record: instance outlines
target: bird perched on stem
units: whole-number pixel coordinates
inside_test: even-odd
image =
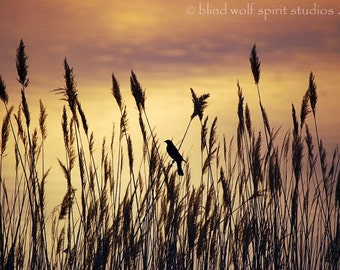
[[[181,164],[183,160],[184,161],[185,161],[182,156],[179,152],[178,150],[171,140],[166,140],[165,142],[167,145],[166,150],[169,155],[173,160],[173,161],[177,163],[178,173],[178,175],[182,176],[184,175]]]

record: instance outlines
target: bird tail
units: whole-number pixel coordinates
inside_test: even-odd
[[[177,162],[178,175],[183,176],[184,175],[181,164],[181,160],[180,162]]]

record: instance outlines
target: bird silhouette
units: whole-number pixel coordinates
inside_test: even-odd
[[[184,175],[181,164],[183,160],[184,161],[185,161],[182,156],[179,152],[178,150],[171,140],[166,140],[165,142],[167,145],[166,150],[170,157],[177,163],[178,175],[182,176]]]

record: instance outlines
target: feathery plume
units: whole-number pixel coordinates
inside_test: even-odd
[[[229,183],[225,177],[225,174],[222,167],[220,170],[220,177],[218,181],[219,182],[221,182],[223,191],[223,195],[222,196],[223,200],[223,204],[224,208],[225,208],[229,207],[227,208],[231,209],[231,207],[232,199],[231,201],[232,196],[230,188],[230,184]]]
[[[122,135],[127,133],[128,123],[128,119],[126,106],[124,106],[121,117],[120,121],[120,125],[121,135],[122,137]]]
[[[292,116],[294,128],[293,131],[294,137],[297,137],[299,132],[299,127],[297,118],[296,113],[296,111],[294,106],[292,103]]]
[[[26,98],[25,92],[22,90],[21,89],[22,105],[22,110],[24,114],[26,121],[26,126],[29,127],[30,125],[30,120],[31,122],[30,115],[28,104]]]
[[[238,131],[238,135],[241,137],[243,135],[244,131],[244,113],[243,109],[244,99],[242,91],[242,87],[241,89],[239,82],[237,82],[238,93],[239,101],[238,106],[238,110],[237,112],[239,120]]]
[[[192,96],[192,100],[194,105],[194,110],[191,116],[191,120],[192,119],[196,116],[198,116],[201,121],[203,117],[203,112],[204,110],[207,106],[207,97],[208,99],[210,95],[208,94],[204,94],[198,97],[197,96],[192,88],[190,88]]]
[[[69,137],[68,122],[68,118],[65,106],[63,107],[62,122],[62,126],[64,142],[65,146],[68,146],[69,144]]]
[[[37,155],[38,151],[38,132],[36,128],[35,128],[33,132],[32,138],[31,141],[31,150],[32,158],[33,158]]]
[[[300,175],[302,168],[303,147],[303,144],[301,140],[300,136],[294,136],[294,138],[292,144],[292,161],[294,174],[296,179],[296,180],[297,185],[300,179]]]
[[[60,98],[68,103],[70,108],[72,112],[73,117],[76,119],[77,96],[77,92],[75,80],[73,72],[73,68],[70,67],[68,63],[66,57],[64,60],[64,70],[65,86],[64,88],[60,88],[53,90],[55,92],[62,95],[64,97]]]
[[[251,136],[252,132],[252,123],[250,115],[250,110],[248,104],[246,104],[245,111],[245,120],[247,131],[249,135],[249,137]]]
[[[256,142],[254,140],[253,144],[252,157],[251,155],[252,163],[251,170],[254,187],[254,195],[256,195],[258,191],[258,183],[261,182],[262,182],[263,177],[261,167],[262,169],[261,162],[261,146],[262,140],[261,133],[260,132]]]
[[[47,136],[46,123],[47,114],[46,112],[46,108],[43,104],[41,100],[39,100],[40,108],[40,113],[39,122],[40,130],[42,137],[43,140],[45,140]]]
[[[316,105],[318,97],[316,90],[316,85],[314,81],[315,77],[313,73],[314,72],[311,72],[309,78],[309,88],[308,88],[310,104],[312,109],[313,114],[315,115],[316,107]]]
[[[69,187],[67,193],[65,194],[60,208],[59,219],[60,220],[64,219],[67,214],[68,214],[69,210],[72,206],[74,201],[74,195],[75,189],[74,189],[71,187]]]
[[[145,107],[145,91],[143,91],[135,73],[132,71],[131,70],[130,83],[131,87],[131,91],[135,99],[136,104],[139,111],[140,111],[141,107],[144,111]]]
[[[244,113],[243,107],[244,99],[242,92],[242,90],[239,84],[239,82],[237,82],[238,92],[239,101],[238,104],[238,108],[237,112],[239,121],[237,129],[237,150],[239,155],[241,156],[242,142],[242,137],[244,133],[245,128]]]
[[[207,137],[208,129],[207,125],[208,123],[208,116],[206,116],[201,127],[201,149],[202,153],[203,151],[206,146]]]
[[[133,153],[132,142],[130,136],[127,137],[128,153],[129,163],[130,171],[134,170],[133,169],[134,157]]]
[[[6,91],[6,85],[1,75],[0,76],[0,99],[5,103],[3,104],[7,104],[8,102],[8,95]]]
[[[308,114],[311,112],[308,101],[309,101],[309,88],[304,95],[302,101],[301,105],[300,122],[300,128],[301,130],[304,124]]]
[[[281,175],[279,162],[278,153],[276,150],[270,157],[269,164],[269,174],[268,172],[269,184],[270,190],[272,195],[276,193],[275,192],[280,190],[282,181]]]
[[[10,117],[13,110],[13,105],[8,111],[5,117],[4,118],[2,126],[1,137],[1,155],[3,155],[6,149],[7,141],[8,143],[9,133],[9,129]]]
[[[27,78],[28,72],[27,70],[28,68],[26,61],[28,57],[25,51],[25,46],[23,40],[20,40],[20,42],[19,46],[17,50],[16,61],[16,65],[18,76],[19,78],[17,79],[20,84],[24,87],[27,87],[29,83],[29,79]]]
[[[313,151],[314,147],[313,140],[311,133],[310,133],[308,125],[306,125],[306,134],[305,139],[308,151],[308,156],[309,164],[311,171],[314,169],[316,162],[316,157],[314,155]]]
[[[260,76],[260,64],[261,64],[257,55],[256,46],[254,43],[252,50],[251,51],[250,57],[249,59],[251,64],[251,68],[253,75],[255,83],[256,84],[260,83],[259,82]]]
[[[122,98],[120,89],[119,84],[114,74],[112,72],[112,93],[114,97],[115,98],[120,110],[122,111],[122,107],[123,103],[122,102]]]

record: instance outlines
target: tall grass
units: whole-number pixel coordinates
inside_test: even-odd
[[[258,129],[253,126],[250,109],[246,103],[240,83],[235,86],[240,101],[235,106],[239,120],[236,132],[236,144],[232,138],[229,143],[224,135],[219,140],[217,132],[218,118],[211,119],[204,114],[209,94],[198,95],[191,89],[193,110],[179,147],[186,140],[192,121],[199,121],[201,126],[201,164],[200,179],[192,179],[191,166],[190,157],[186,157],[184,177],[178,176],[161,140],[157,137],[148,116],[145,91],[132,70],[130,79],[131,91],[137,105],[140,131],[143,141],[143,152],[138,163],[142,165],[136,170],[135,150],[129,130],[128,114],[117,78],[112,74],[112,94],[120,113],[120,122],[118,130],[114,128],[110,139],[103,138],[100,160],[94,156],[94,138],[79,100],[74,71],[64,59],[65,86],[54,90],[66,104],[60,114],[65,156],[57,158],[66,181],[64,198],[52,213],[45,213],[45,184],[50,171],[45,168],[45,141],[48,137],[46,128],[47,114],[44,104],[40,101],[39,128],[32,128],[26,91],[29,86],[27,58],[24,42],[20,41],[17,53],[18,82],[21,88],[21,102],[16,113],[8,104],[9,100],[4,80],[0,76],[0,96],[6,111],[2,122],[0,164],[0,269],[131,269],[310,269],[321,268],[336,269],[340,268],[340,156],[336,147],[329,160],[319,134],[316,116],[317,90],[314,73],[310,74],[307,92],[302,99],[299,119],[295,106],[292,105],[292,130],[285,133],[282,142],[276,139],[279,130],[272,129],[260,93],[260,61],[254,44],[250,54],[250,63],[258,95],[263,127]],[[13,192],[8,194],[3,176],[5,172],[3,162],[9,149],[7,145],[10,135],[14,140],[14,179],[9,180],[15,183]],[[306,120],[311,111],[314,125],[311,129]],[[75,186],[81,186],[77,192]]]

